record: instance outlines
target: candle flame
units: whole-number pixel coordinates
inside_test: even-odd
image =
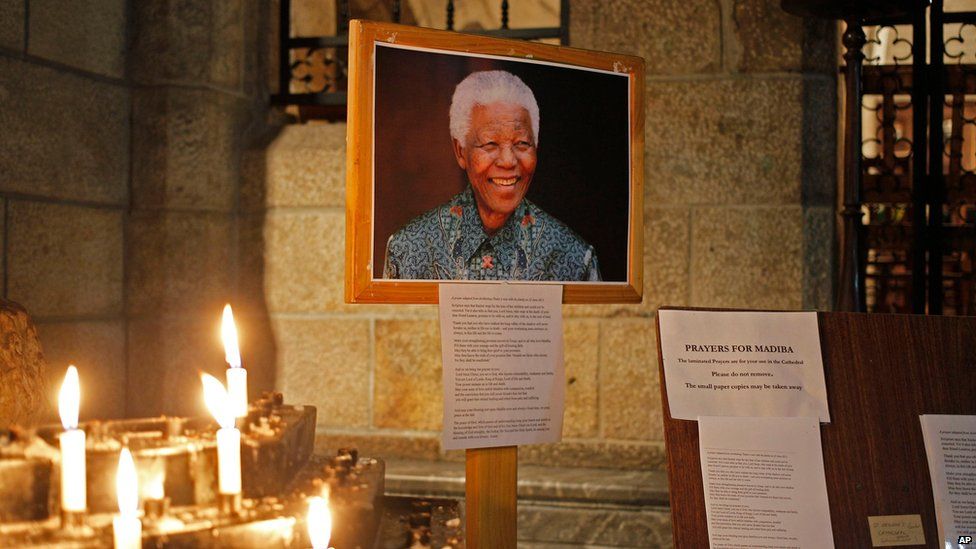
[[[238,335],[232,311],[230,304],[226,304],[223,310],[221,333],[225,351],[225,360],[231,367],[238,368],[242,366],[238,340]]]
[[[120,453],[116,479],[117,499],[120,513],[124,516],[135,516],[138,510],[138,483],[137,474],[133,458],[130,451],[127,447],[123,447]]]
[[[78,373],[75,365],[69,365],[58,396],[59,408],[59,412],[62,424],[65,430],[76,429],[78,425],[80,398],[80,386]]]
[[[331,537],[332,525],[331,515],[326,500],[321,497],[313,497],[308,499],[309,505],[307,520],[307,526],[309,539],[312,545],[313,549],[327,549]]]
[[[225,388],[221,382],[211,375],[205,373],[200,375],[203,385],[204,397],[206,405],[213,416],[222,428],[234,428],[234,416],[229,397]]]

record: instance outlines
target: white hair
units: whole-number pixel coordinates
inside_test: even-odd
[[[539,108],[532,90],[518,77],[508,71],[495,70],[475,72],[469,75],[456,86],[450,108],[450,131],[453,138],[463,143],[470,128],[471,111],[475,105],[486,105],[497,102],[502,102],[515,104],[527,109],[530,118],[535,145],[539,143]]]

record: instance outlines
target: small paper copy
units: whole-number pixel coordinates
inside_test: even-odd
[[[505,284],[440,284],[439,289],[444,398],[444,410],[442,444],[445,449],[459,449],[560,441],[561,436],[565,389],[562,320],[562,287],[554,285]]]
[[[920,419],[933,490],[934,502],[941,547],[967,546],[976,543],[976,475],[976,415],[921,415]]]
[[[758,312],[659,310],[661,345],[670,413],[673,418],[693,420],[699,416],[812,416],[825,423],[830,421],[827,400],[817,318],[815,312],[790,312],[784,313]]]
[[[814,417],[699,417],[698,421],[700,450],[709,540],[711,548],[774,547],[788,547],[818,549],[833,548],[833,543],[818,419]]]

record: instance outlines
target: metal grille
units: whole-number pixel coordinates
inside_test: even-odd
[[[942,170],[944,174],[945,197],[941,217],[945,239],[943,258],[943,307],[946,314],[976,315],[976,296],[973,291],[976,280],[973,259],[976,248],[976,155],[976,24],[976,13],[946,14],[944,49],[945,77],[944,119],[940,127],[943,143]]]
[[[877,25],[866,28],[865,56],[863,72],[862,121],[862,221],[865,227],[867,247],[865,274],[866,303],[869,311],[886,312],[909,312],[911,308],[912,244],[914,233],[912,229],[912,149],[912,41],[911,26]]]
[[[941,0],[907,17],[864,27],[864,62],[860,75],[860,112],[847,114],[847,131],[860,127],[860,151],[856,199],[847,201],[844,260],[853,258],[857,268],[844,270],[848,276],[842,281],[840,309],[885,312],[976,315],[976,271],[973,260],[976,249],[976,12],[944,12]],[[857,46],[853,37],[847,47]]]
[[[279,106],[294,106],[298,108],[300,119],[319,118],[338,120],[345,118],[347,97],[348,23],[352,14],[349,0],[336,0],[336,33],[330,36],[294,37],[291,27],[292,0],[280,0],[278,75],[278,93],[271,96],[271,104]],[[555,40],[564,45],[569,43],[569,0],[561,0],[558,20],[548,27],[514,28],[516,22],[510,22],[509,1],[501,0],[498,6],[501,25],[499,29],[479,30],[464,30],[470,33],[504,38],[528,40]],[[378,2],[382,8],[371,16],[388,16],[391,22],[402,23],[403,7],[401,0]],[[444,29],[453,30],[457,9],[454,0],[446,2],[444,14]]]

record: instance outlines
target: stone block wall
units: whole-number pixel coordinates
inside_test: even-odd
[[[563,444],[523,446],[519,456],[524,463],[644,469],[661,468],[665,462],[654,322],[659,305],[774,309],[829,308],[833,231],[835,90],[832,24],[803,21],[781,12],[775,0],[614,1],[576,0],[570,4],[572,46],[640,55],[647,61],[644,242],[645,296],[641,305],[565,306],[567,402]],[[260,232],[264,291],[273,343],[277,385],[289,400],[317,405],[322,447],[357,445],[364,453],[430,459],[462,459],[461,453],[440,451],[439,439],[442,417],[440,347],[435,306],[347,305],[342,300],[344,228],[344,124],[288,126],[266,146],[254,148],[245,155],[243,196],[265,220]]]
[[[77,363],[81,374],[83,419],[204,412],[197,379],[200,371],[222,372],[223,360],[219,337],[220,310],[225,302],[237,303],[245,347],[259,348],[266,316],[261,295],[247,300],[238,294],[242,257],[239,216],[241,150],[264,132],[269,111],[265,78],[271,45],[267,39],[277,11],[273,4],[230,0],[129,2],[125,0],[13,0],[0,3],[0,241],[3,251],[0,268],[3,296],[25,306],[37,323],[48,366],[45,400],[51,406],[45,419],[52,419],[57,386],[68,363]],[[260,353],[251,352],[254,391],[273,387],[273,370],[261,367]]]
[[[197,373],[224,369],[217,322],[223,302],[234,302],[253,390],[279,387],[290,401],[318,406],[322,447],[356,444],[366,454],[456,460],[462,455],[440,451],[441,369],[436,307],[343,304],[345,125],[335,124],[282,125],[267,101],[269,69],[274,67],[276,3],[235,0],[133,2],[117,1],[16,0],[0,3],[0,129],[0,280],[6,297],[24,304],[38,322],[52,380],[59,379],[69,360],[82,367],[85,417],[203,413]],[[550,465],[651,469],[664,466],[654,318],[659,306],[672,305],[797,309],[829,307],[834,191],[834,39],[831,24],[798,20],[780,11],[776,0],[609,1],[575,0],[571,4],[571,38],[573,46],[641,55],[647,60],[644,242],[645,300],[639,305],[566,306],[567,405],[563,444],[522,447],[522,461]]]
[[[82,373],[84,417],[120,417],[125,411],[123,394],[126,384],[126,336],[124,274],[126,208],[128,199],[131,90],[125,78],[127,8],[125,0],[102,0],[80,3],[63,0],[15,0],[0,4],[0,189],[3,256],[0,271],[4,297],[25,305],[37,324],[46,359],[45,418],[53,418],[56,389],[68,363],[77,363]]]

